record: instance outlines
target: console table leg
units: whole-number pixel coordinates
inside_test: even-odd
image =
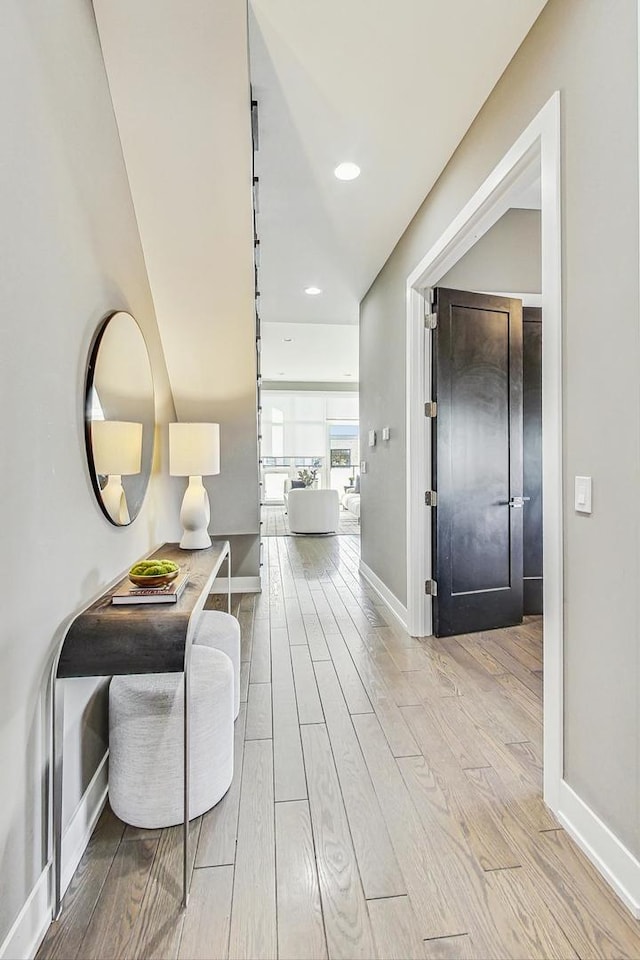
[[[189,739],[189,687],[188,654],[187,650],[184,674],[184,748],[183,752],[184,768],[184,810],[183,833],[183,896],[182,905],[185,910],[188,904],[189,858]]]
[[[61,912],[62,888],[62,790],[63,785],[64,689],[63,683],[56,678],[57,661],[53,669],[51,690],[52,702],[52,812],[53,846],[53,919],[57,920]]]

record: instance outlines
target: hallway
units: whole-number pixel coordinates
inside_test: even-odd
[[[407,636],[358,574],[358,537],[275,537],[265,541],[264,593],[236,598],[243,636],[242,707],[236,726],[236,777],[222,803],[192,825],[195,859],[188,912],[179,910],[181,874],[180,828],[147,832],[126,827],[106,809],[70,888],[59,923],[53,925],[38,955],[42,958],[337,958],[615,958],[640,956],[640,934],[634,921],[546,809],[541,798],[542,622],[533,618],[520,627],[447,639],[418,641]]]

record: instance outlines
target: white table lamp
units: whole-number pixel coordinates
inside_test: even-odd
[[[202,549],[211,546],[211,539],[208,532],[210,517],[210,507],[208,495],[202,481],[203,476],[216,475],[220,473],[220,429],[218,423],[170,423],[169,428],[170,452],[170,476],[189,476],[189,482],[181,507],[180,518],[183,528],[183,535],[179,545],[183,549]]]
[[[97,474],[108,476],[107,483],[101,492],[103,506],[115,524],[126,525],[130,523],[130,517],[125,492],[122,485],[122,476],[139,474],[141,470],[142,437],[143,429],[142,423],[122,421],[96,420],[91,423],[91,436],[94,465]]]

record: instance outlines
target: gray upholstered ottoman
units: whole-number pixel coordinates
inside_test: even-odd
[[[222,651],[231,659],[234,671],[234,719],[238,716],[240,701],[240,669],[241,647],[241,629],[237,618],[223,611],[204,610],[198,622],[194,639],[194,644],[203,645]]]
[[[126,823],[143,828],[161,828],[181,823],[183,819],[183,674],[145,674],[113,677],[109,694],[109,735],[110,739],[109,790],[110,804],[115,814]],[[194,646],[191,651],[190,694],[190,819],[195,818],[216,804],[228,790],[233,777],[234,677],[233,665],[226,653],[204,646]]]

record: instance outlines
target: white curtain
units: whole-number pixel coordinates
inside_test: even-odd
[[[262,396],[263,414],[262,420],[263,432],[262,452],[264,456],[307,457],[327,457],[327,433],[326,424],[328,420],[358,420],[358,396],[311,393],[277,392],[264,391]]]

